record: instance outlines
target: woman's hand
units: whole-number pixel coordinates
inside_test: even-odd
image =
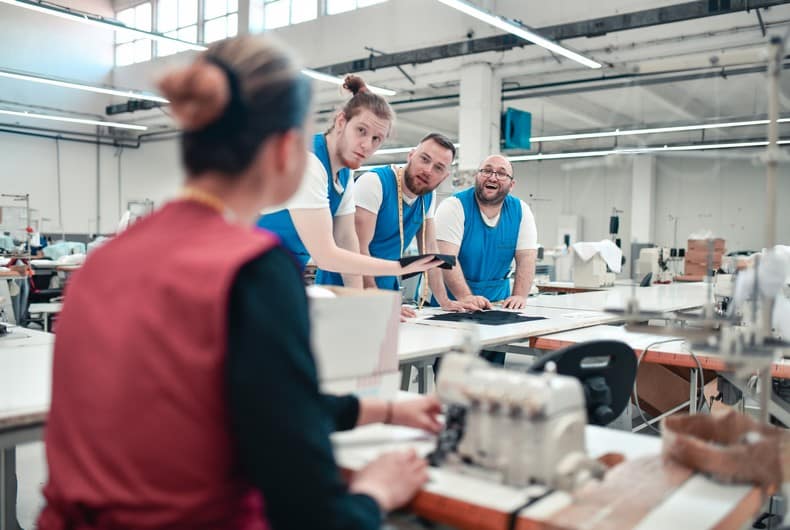
[[[435,434],[440,432],[442,428],[442,423],[438,420],[438,416],[441,412],[441,404],[435,396],[431,395],[392,403],[392,416],[389,422],[394,425],[401,425],[425,430]]]
[[[400,271],[395,274],[401,276],[425,271],[436,267],[444,263],[443,261],[433,257],[434,256],[426,256],[415,261],[404,267],[400,267]]]

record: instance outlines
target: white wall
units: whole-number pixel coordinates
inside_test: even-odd
[[[58,228],[56,150],[55,141],[0,132],[0,193],[31,194],[31,207],[38,209],[42,217],[53,219],[44,223],[45,231],[92,232],[96,230],[96,168],[97,158],[95,145],[61,142],[61,164],[64,226]],[[113,62],[113,32],[32,12],[0,3],[0,67],[94,84],[108,83]],[[0,79],[0,92],[3,105],[7,107],[18,105],[47,107],[50,112],[61,110],[100,115],[110,98],[89,93],[26,82]],[[108,201],[114,193],[114,167],[109,161],[112,157],[112,149],[103,148],[101,153],[102,175],[102,203]],[[37,120],[21,120],[0,115],[0,125],[19,123],[31,126],[69,129],[89,133],[95,132],[92,126],[70,126]],[[112,14],[109,0],[78,0],[68,3],[69,7],[106,15]],[[102,207],[102,216],[112,216],[117,224],[117,213]],[[11,204],[6,200],[0,200],[1,204]]]
[[[631,201],[631,161],[627,159],[587,159],[574,161],[553,161],[521,163],[514,164],[516,183],[513,193],[527,202],[535,215],[538,231],[538,241],[548,248],[561,244],[562,240],[558,233],[558,220],[560,215],[575,214],[582,218],[582,235],[584,241],[597,241],[608,238],[609,218],[614,207],[624,211],[620,216],[619,236],[622,240],[626,258],[630,260],[630,215],[629,208]]]
[[[685,247],[688,236],[701,230],[711,231],[715,236],[725,238],[729,250],[758,250],[763,247],[764,230],[765,170],[748,159],[729,158],[657,156],[654,227],[656,236],[654,243],[672,247],[674,226],[668,215],[679,216],[677,246]],[[624,270],[630,271],[630,220],[632,159],[597,159],[519,163],[513,166],[517,178],[514,194],[529,203],[536,217],[540,243],[549,248],[560,243],[557,235],[558,217],[563,214],[576,214],[583,218],[583,239],[590,241],[608,238],[608,219],[614,206],[625,211],[620,216],[620,235],[628,262]],[[781,164],[779,169],[777,237],[779,243],[790,244],[790,164]]]
[[[657,243],[668,245],[673,242],[673,223],[667,218],[670,214],[678,216],[678,243],[681,247],[690,234],[702,230],[710,230],[717,236],[725,238],[728,250],[759,250],[764,246],[765,228],[764,210],[765,198],[765,168],[747,159],[715,159],[700,157],[659,157],[657,163],[656,217],[655,222]],[[779,243],[790,244],[790,164],[780,164],[777,191],[777,238]]]

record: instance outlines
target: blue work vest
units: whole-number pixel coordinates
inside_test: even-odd
[[[398,208],[398,196],[396,176],[391,166],[382,166],[371,170],[380,179],[382,190],[382,201],[377,216],[375,230],[369,248],[370,255],[377,258],[391,260],[398,260],[409,245],[422,225],[423,221],[423,210],[427,215],[433,199],[433,193],[417,197],[411,205],[403,201],[403,220],[404,248],[401,248]],[[399,290],[399,279],[395,276],[383,276],[374,278],[379,289]],[[338,273],[326,273],[332,284],[343,285],[342,278]]]
[[[510,195],[506,196],[497,225],[493,227],[486,225],[481,216],[480,208],[475,198],[475,191],[473,187],[453,195],[460,201],[464,211],[464,232],[458,255],[458,260],[468,285],[474,295],[483,296],[492,301],[504,300],[511,294],[510,281],[506,278],[515,253],[523,212],[520,200]]]
[[[303,268],[311,256],[301,240],[297,232],[290,213],[286,208],[273,213],[262,216],[258,221],[257,225],[276,234],[281,238],[283,246],[293,253]],[[342,168],[338,173],[338,179],[344,191],[340,193],[335,189],[326,138],[323,134],[314,135],[313,152],[325,168],[327,175],[328,196],[330,212],[333,218],[340,204],[351,174],[349,168]],[[318,268],[316,272],[316,284],[326,284],[325,277],[328,273]]]

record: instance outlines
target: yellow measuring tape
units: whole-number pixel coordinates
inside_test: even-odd
[[[391,166],[395,175],[398,195],[398,209],[401,258],[405,250],[404,231],[403,198],[403,186],[402,182],[404,169]],[[421,310],[427,298],[428,278],[427,271],[424,271],[418,298],[418,304],[417,309]],[[421,246],[422,252],[426,253],[426,220],[425,201],[421,199],[422,213],[422,229]]]

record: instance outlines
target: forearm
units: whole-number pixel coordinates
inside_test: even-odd
[[[536,252],[535,250],[526,251],[526,255],[520,259],[516,259],[516,273],[513,290],[513,295],[525,297],[529,295],[534,277],[535,273]]]
[[[428,283],[432,293],[436,300],[441,305],[443,305],[450,301],[445,285],[441,269],[436,268],[428,271]]]
[[[391,276],[400,274],[400,266],[398,262],[379,259],[342,249],[333,244],[328,248],[323,248],[318,252],[311,251],[311,255],[317,266],[322,269],[343,274],[361,274],[375,276]]]
[[[362,278],[362,283],[364,288],[376,288],[375,278],[373,276],[365,275]],[[361,255],[370,257],[369,244],[363,244],[360,240],[360,253]]]
[[[392,406],[392,402],[375,398],[365,398],[359,400],[359,412],[356,426],[360,426],[368,424],[385,422],[387,420],[388,410]],[[390,422],[393,419],[389,418]]]
[[[338,231],[336,230],[334,235],[337,247],[344,250],[357,254],[360,254],[360,245],[356,234],[354,230],[347,227],[345,230]],[[344,286],[348,287],[361,289],[363,286],[362,275],[346,273],[341,273]]]
[[[445,285],[457,300],[473,294],[465,280],[460,264],[457,263],[452,269],[442,271]]]

